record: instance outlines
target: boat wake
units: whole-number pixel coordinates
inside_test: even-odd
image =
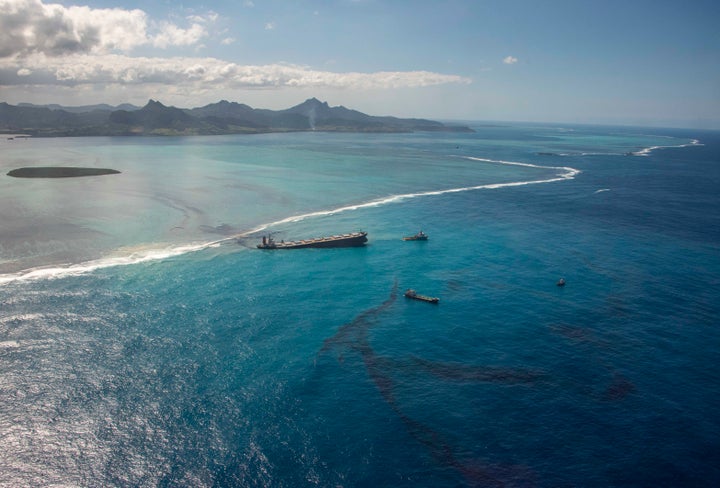
[[[461,187],[393,195],[365,202],[291,216],[278,220],[263,224],[249,230],[227,237],[209,242],[171,246],[154,247],[150,245],[140,249],[134,249],[130,252],[120,250],[111,256],[76,264],[33,268],[13,273],[0,274],[0,286],[13,282],[61,278],[89,273],[100,269],[162,260],[218,246],[224,243],[251,236],[280,225],[352,211],[398,203],[411,199],[487,189],[495,189],[556,182],[574,179],[581,171],[568,166],[546,166],[520,162],[497,160],[467,156],[466,159],[485,163],[533,168],[545,170],[558,170],[557,174],[551,178],[499,183],[493,183]]]

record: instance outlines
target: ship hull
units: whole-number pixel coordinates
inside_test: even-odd
[[[407,298],[412,299],[429,303],[438,304],[439,302],[439,298],[422,295],[415,292],[415,290],[409,289],[403,294]]]
[[[412,236],[403,237],[404,242],[405,241],[426,241],[428,240],[428,236],[421,229],[418,233]]]
[[[285,249],[320,248],[333,248],[356,247],[364,246],[367,241],[367,232],[358,232],[356,233],[325,237],[321,237],[299,241],[277,242],[266,242],[257,246],[260,249],[276,250]]]

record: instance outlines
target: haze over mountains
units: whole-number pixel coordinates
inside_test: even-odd
[[[311,98],[296,106],[283,110],[256,109],[241,103],[222,101],[202,107],[187,109],[166,106],[158,101],[151,100],[142,108],[126,104],[115,107],[106,104],[77,107],[63,107],[59,105],[44,105],[20,104],[15,106],[0,102],[0,132],[54,137],[63,136],[175,135],[199,135],[307,131],[358,132],[398,132],[433,131],[473,132],[469,127],[447,125],[435,121],[423,119],[405,119],[387,116],[372,116],[340,106],[330,107],[327,103]]]

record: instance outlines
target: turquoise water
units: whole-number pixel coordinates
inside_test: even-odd
[[[0,438],[0,485],[10,486],[712,486],[718,483],[720,425],[713,410],[719,399],[717,301],[720,267],[720,138],[719,133],[600,127],[478,126],[475,134],[358,135],[309,133],[236,137],[44,139],[2,142],[2,173],[19,166],[58,164],[115,168],[121,175],[67,180],[23,180],[0,177],[0,369]],[[370,233],[366,248],[270,252],[254,249],[262,233],[293,239],[360,230]],[[437,306],[404,299],[401,292],[410,287],[441,299]],[[431,236],[427,243],[400,240],[421,228]],[[561,275],[568,285],[554,286]]]

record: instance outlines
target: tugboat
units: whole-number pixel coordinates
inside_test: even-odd
[[[278,242],[271,236],[262,236],[262,243],[257,245],[257,248],[270,250],[281,249],[320,248],[360,247],[365,245],[367,241],[367,232],[356,232],[347,234],[328,236],[296,241],[282,241]]]
[[[412,236],[408,236],[404,237],[403,238],[404,241],[426,241],[428,240],[428,236],[421,229],[419,232]]]
[[[408,289],[404,294],[405,297],[417,300],[435,304],[439,303],[439,298],[427,296],[419,294],[413,289]]]

